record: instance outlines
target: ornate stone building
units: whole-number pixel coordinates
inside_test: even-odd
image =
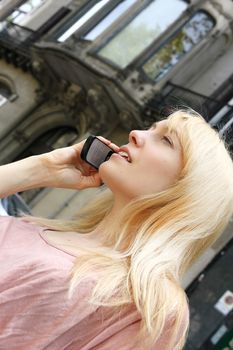
[[[231,100],[233,96],[233,73],[232,68],[233,46],[233,0],[124,0],[59,0],[1,0],[0,5],[0,151],[0,160],[2,164],[34,154],[40,153],[77,142],[91,133],[104,135],[119,144],[126,143],[129,129],[145,127],[153,121],[166,117],[172,106],[190,106],[202,113],[208,122],[227,134],[227,140],[231,149],[233,113]],[[69,217],[75,214],[83,204],[95,194],[94,190],[77,191],[53,189],[38,189],[21,194],[33,214],[51,217]],[[197,277],[200,272],[232,238],[232,230],[228,229],[223,236],[192,269],[184,282],[186,287]]]

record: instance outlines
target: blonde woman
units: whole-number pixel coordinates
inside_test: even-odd
[[[222,233],[233,213],[233,166],[229,152],[216,131],[196,112],[176,111],[167,118],[154,124],[148,130],[134,130],[130,132],[128,144],[121,148],[102,138],[117,153],[101,165],[97,172],[79,158],[84,142],[37,156],[31,157],[0,167],[1,196],[38,187],[59,187],[80,189],[105,185],[97,199],[91,203],[71,221],[52,220],[39,218],[24,218],[4,217],[0,218],[0,263],[1,269],[0,292],[0,349],[35,350],[39,349],[54,350],[178,350],[184,347],[189,325],[189,311],[187,297],[181,286],[182,277],[194,262]]]

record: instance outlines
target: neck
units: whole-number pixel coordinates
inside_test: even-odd
[[[112,227],[118,223],[120,214],[122,213],[122,211],[127,203],[117,200],[115,200],[113,206],[111,210],[103,219],[94,230],[93,230],[87,234],[89,237],[99,241],[104,241],[107,234]]]

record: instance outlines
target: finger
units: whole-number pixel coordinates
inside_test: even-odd
[[[115,144],[111,141],[107,139],[102,136],[97,136],[98,140],[99,139],[106,144],[115,151],[118,152],[119,152],[120,147]]]

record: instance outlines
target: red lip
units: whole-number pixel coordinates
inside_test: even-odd
[[[122,146],[121,148],[120,146],[119,152],[122,151],[127,153],[129,160],[130,164],[132,161],[132,160],[130,152],[127,146]]]
[[[112,158],[116,157],[126,162],[128,162],[126,158],[125,158],[119,154],[117,153],[113,153],[111,156],[111,158],[114,157]]]

